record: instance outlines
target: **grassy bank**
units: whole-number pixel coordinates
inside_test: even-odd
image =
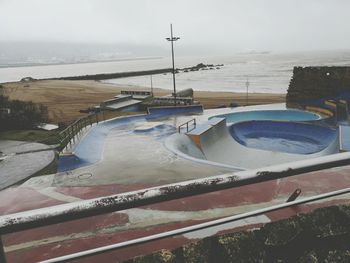
[[[39,142],[44,143],[50,145],[58,144],[59,143],[58,136],[59,131],[57,130],[53,131],[35,130],[12,130],[8,131],[0,132],[0,140],[11,140],[24,141]]]

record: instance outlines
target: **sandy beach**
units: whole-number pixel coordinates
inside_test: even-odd
[[[3,84],[4,88],[4,95],[8,96],[12,99],[16,99],[26,101],[31,101],[42,104],[48,107],[50,121],[54,123],[64,122],[68,123],[85,114],[78,111],[81,109],[85,109],[92,106],[98,105],[101,101],[113,98],[115,95],[119,94],[121,90],[148,90],[140,87],[119,86],[88,80],[38,80],[40,81],[20,82],[15,82]],[[242,105],[246,105],[246,94],[242,93],[220,92],[194,91],[195,100],[199,101],[206,108],[214,108],[223,105],[228,105],[232,102]],[[274,103],[285,102],[285,94],[249,93],[249,105]],[[155,96],[163,96],[172,92],[168,90],[158,89],[154,89]]]

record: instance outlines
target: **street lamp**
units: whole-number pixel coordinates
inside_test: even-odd
[[[175,70],[174,55],[174,51],[173,42],[178,40],[181,38],[177,37],[174,37],[173,35],[172,24],[170,24],[171,33],[171,37],[165,39],[171,42],[172,54],[172,65],[173,77],[173,81],[174,97],[174,103],[176,107],[176,92],[175,75]]]

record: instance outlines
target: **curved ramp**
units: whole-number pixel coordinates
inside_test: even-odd
[[[266,121],[251,121],[247,122],[243,122],[235,124],[230,127],[230,133],[235,140],[241,144],[250,148],[289,153],[304,154],[311,154],[323,151],[325,149],[337,138],[338,129],[313,124],[290,122]]]
[[[311,158],[327,155],[339,152],[339,143],[338,132],[334,137],[327,147],[320,151],[312,154],[299,154],[265,150],[252,148],[247,147],[237,142],[231,135],[225,121],[222,120],[206,129],[202,129],[199,135],[196,130],[189,133],[187,133],[201,150],[206,159],[212,162],[248,169],[252,169],[271,165],[284,163]]]

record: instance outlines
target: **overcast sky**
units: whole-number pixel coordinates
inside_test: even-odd
[[[282,51],[332,49],[348,49],[350,45],[350,0],[18,0],[0,0],[0,41],[43,41],[104,43],[143,44],[161,46],[168,44],[164,39],[169,33],[169,24],[173,23],[175,35],[182,37],[177,46],[192,48],[196,46],[200,49],[218,51],[233,51],[263,50]]]

